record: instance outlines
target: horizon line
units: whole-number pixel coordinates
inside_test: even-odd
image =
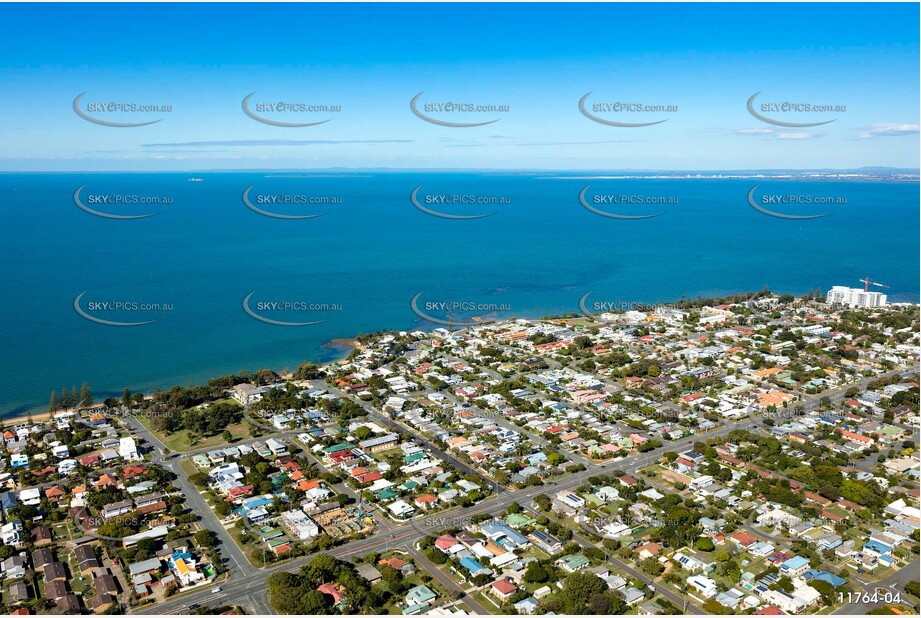
[[[368,171],[423,172],[453,171],[470,172],[511,172],[524,173],[528,172],[575,173],[730,173],[763,173],[767,172],[780,173],[828,172],[832,173],[849,172],[867,172],[910,173],[921,174],[921,168],[910,168],[878,165],[878,166],[843,167],[769,168],[694,168],[688,169],[668,168],[516,168],[442,167],[438,168],[402,167],[388,167],[384,166],[366,167],[286,168],[194,168],[174,170],[165,169],[157,170],[90,170],[84,169],[62,170],[0,170],[0,174],[55,174],[78,173],[186,173],[209,172],[299,172],[342,171]]]

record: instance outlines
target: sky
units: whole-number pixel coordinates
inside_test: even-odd
[[[919,4],[313,4],[108,4],[0,5],[4,34],[0,39],[0,82],[6,95],[0,118],[0,171],[151,171],[354,168],[667,170],[852,168],[882,166],[919,168]],[[277,122],[327,122],[313,126],[283,127],[252,120],[241,107],[250,92],[250,110],[269,102],[339,106],[336,112],[260,112],[255,115]],[[91,111],[89,105],[110,102],[170,106],[170,111],[132,112]],[[449,113],[425,107],[442,101],[507,107],[507,111]],[[617,112],[596,105],[619,102],[667,107],[658,112]],[[83,92],[77,108],[93,119],[112,122],[160,122],[138,127],[110,127],[83,118],[74,112],[74,99]],[[772,106],[786,102],[830,105],[832,111],[795,112]],[[435,121],[492,124],[458,127],[425,121],[411,112],[410,101],[421,92],[416,109]],[[586,94],[585,109],[601,120],[656,125],[625,127],[596,122],[580,112],[579,102]],[[760,91],[753,108],[768,120],[757,119],[746,109],[749,98]],[[828,122],[819,126],[791,127],[775,123]]]

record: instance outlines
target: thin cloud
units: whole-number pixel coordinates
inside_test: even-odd
[[[327,145],[350,144],[396,144],[413,143],[413,140],[399,140],[395,139],[379,140],[305,140],[272,139],[268,140],[225,140],[161,143],[141,144],[145,148],[201,148],[224,147],[251,147],[284,146]]]
[[[896,137],[919,134],[919,124],[882,123],[874,125],[861,131],[856,137],[858,140],[873,139],[877,137]]]
[[[770,128],[763,127],[761,128],[748,128],[733,130],[733,134],[744,136],[767,137],[772,137],[777,140],[805,140],[818,138],[823,136],[823,134],[800,131],[780,131]]]
[[[822,136],[821,134],[817,134],[804,132],[783,132],[777,134],[777,139],[782,140],[805,140],[818,138]]]
[[[747,129],[741,129],[734,131],[735,134],[740,135],[772,135],[776,132],[772,129],[768,128],[749,128]]]
[[[529,142],[514,144],[517,146],[558,146],[581,145],[611,144],[618,143],[637,143],[645,140],[604,140],[602,141],[563,142]]]

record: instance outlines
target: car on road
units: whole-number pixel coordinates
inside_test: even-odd
[[[215,594],[218,593],[219,593],[223,590],[222,589],[221,587],[216,587],[211,590],[211,592]]]

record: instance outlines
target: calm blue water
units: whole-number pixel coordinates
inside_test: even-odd
[[[812,288],[852,284],[865,275],[889,285],[890,300],[919,301],[918,184],[766,181],[757,192],[846,196],[846,206],[768,206],[787,213],[834,212],[821,220],[793,221],[762,216],[746,203],[753,180],[593,180],[549,174],[377,173],[302,175],[259,173],[198,173],[205,182],[188,182],[189,174],[0,174],[0,201],[5,223],[0,256],[6,299],[0,305],[0,371],[5,379],[0,398],[0,415],[46,405],[50,391],[89,381],[97,396],[190,383],[242,370],[294,368],[302,360],[328,361],[342,353],[325,345],[332,339],[384,328],[433,327],[410,311],[410,298],[424,291],[419,301],[466,301],[509,305],[511,314],[533,317],[577,311],[580,296],[592,290],[591,301],[664,301],[761,289],[801,294]],[[440,209],[448,213],[498,212],[490,218],[462,221],[441,219],[420,212],[408,201],[411,190],[424,183],[420,194],[453,193],[508,197],[512,204]],[[590,182],[592,194],[639,194],[678,198],[678,205],[598,207],[632,214],[667,211],[662,217],[635,221],[612,220],[588,212],[577,202],[580,189]],[[342,205],[270,207],[283,214],[328,212],[321,218],[296,221],[267,218],[245,208],[240,193],[253,183],[252,202],[261,194],[298,194],[341,197]],[[83,184],[83,196],[111,193],[172,197],[172,205],[91,206],[115,214],[159,212],[157,216],[131,221],[103,219],[80,211],[72,195]],[[241,300],[253,291],[252,301],[303,301],[341,305],[341,311],[260,313],[284,321],[326,320],[323,324],[293,328],[262,323],[244,313]],[[170,303],[171,312],[91,311],[89,303],[104,301]],[[113,327],[86,320],[73,309],[74,298],[83,291],[81,307],[94,316],[115,321],[159,320],[142,327]]]

